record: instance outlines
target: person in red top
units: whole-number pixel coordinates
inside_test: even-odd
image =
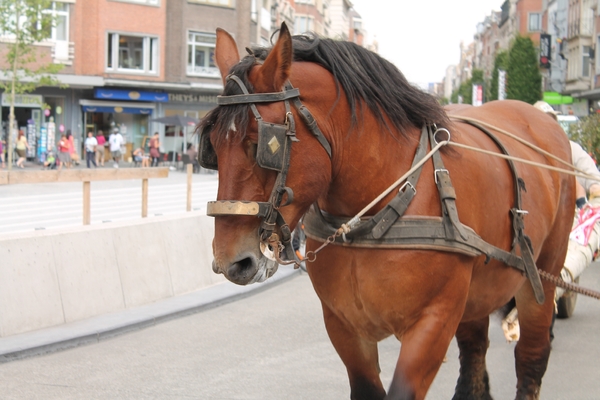
[[[59,143],[58,147],[59,151],[58,156],[60,163],[58,170],[62,169],[63,165],[66,165],[69,169],[71,166],[70,143],[65,134],[62,134]]]
[[[106,139],[104,136],[102,131],[101,130],[96,134],[96,139],[98,143],[96,147],[96,155],[95,153],[96,160],[96,164],[102,166],[104,166],[105,156],[105,147]]]

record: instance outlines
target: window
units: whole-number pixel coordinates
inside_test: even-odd
[[[541,31],[542,22],[542,18],[540,13],[530,13],[529,16],[529,20],[528,29],[530,32],[534,32]]]
[[[153,5],[157,5],[159,4],[159,0],[113,0],[111,1],[116,1],[132,3],[146,4]]]
[[[153,37],[126,35],[115,33],[109,33],[107,44],[107,69],[115,71],[143,73],[152,73],[156,74],[158,71],[158,38]]]
[[[301,34],[307,32],[313,31],[314,30],[313,25],[313,19],[307,16],[299,16],[295,18],[294,25],[294,34]]]
[[[50,7],[43,12],[51,15],[55,20],[55,24],[52,28],[51,36],[51,40],[56,41],[68,41],[69,37],[69,6],[67,3],[57,2],[55,1],[51,3]]]
[[[189,32],[188,37],[188,52],[187,73],[190,75],[197,75],[209,77],[219,77],[220,75],[214,61],[214,55],[216,39],[216,35],[211,33],[193,32]]]
[[[188,2],[193,3],[197,3],[211,5],[229,7],[233,7],[233,1],[235,0],[188,0]]]
[[[591,47],[589,46],[583,46],[582,55],[582,77],[589,77],[590,75],[590,57]]]

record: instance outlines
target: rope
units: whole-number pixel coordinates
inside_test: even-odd
[[[521,143],[530,148],[557,161],[562,164],[567,166],[581,173],[586,173],[570,163],[563,160],[541,148],[509,132],[498,127],[477,119],[463,116],[448,116],[452,119],[475,123],[494,130],[516,140]]]
[[[516,157],[477,148],[459,143],[453,142],[448,142],[449,145],[474,151],[497,157],[522,163],[554,171],[560,172],[566,174],[584,178],[600,182],[600,178],[581,172],[576,172],[531,161]],[[568,163],[565,164],[569,165]]]
[[[450,143],[448,140],[440,142],[418,162],[401,177],[392,184],[383,192],[370,203],[366,206],[355,216],[340,228],[344,233],[348,233],[352,229],[360,222],[360,218],[369,210],[373,207],[393,190],[410,175],[419,168],[428,160],[443,146]]]
[[[554,284],[558,287],[577,293],[594,298],[600,300],[600,292],[591,289],[585,288],[573,283],[566,282],[561,278],[553,275],[545,271],[538,269],[540,276],[544,279]]]

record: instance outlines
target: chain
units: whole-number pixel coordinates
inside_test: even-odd
[[[600,292],[590,289],[585,288],[573,283],[565,282],[562,278],[553,275],[545,271],[538,269],[538,271],[541,277],[557,286],[570,291],[594,298],[600,300]]]

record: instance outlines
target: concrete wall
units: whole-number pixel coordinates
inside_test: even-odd
[[[0,338],[21,333],[74,321],[149,303],[162,299],[194,291],[224,281],[223,277],[212,272],[212,255],[213,219],[195,212],[177,217],[157,217],[137,222],[122,222],[49,231],[38,231],[24,234],[0,235]]]

